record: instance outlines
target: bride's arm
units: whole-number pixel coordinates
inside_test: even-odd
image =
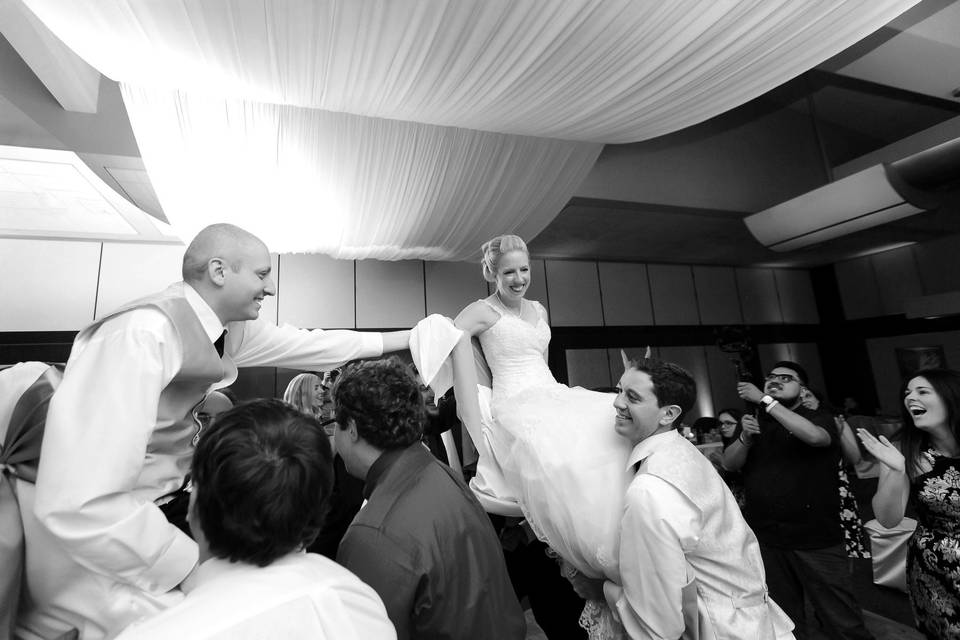
[[[474,443],[482,442],[482,421],[477,386],[477,376],[471,338],[465,331],[451,353],[454,379],[454,388],[459,416]]]
[[[498,318],[497,314],[484,303],[478,300],[464,308],[458,315],[454,321],[456,327],[468,333],[470,337],[479,335],[488,329],[496,322]]]

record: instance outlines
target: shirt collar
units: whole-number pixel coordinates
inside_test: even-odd
[[[651,436],[638,443],[633,449],[628,458],[627,469],[631,470],[644,460],[649,457],[658,450],[669,444],[675,438],[681,438],[680,434],[674,428],[669,431]]]
[[[225,558],[211,557],[199,565],[195,573],[182,583],[180,588],[186,595],[208,584],[225,577],[231,580],[237,579],[238,574],[260,571],[264,569],[255,565],[241,561],[231,561]],[[295,550],[284,556],[275,560],[269,566],[282,562],[285,558],[304,554],[304,550]]]
[[[211,342],[215,342],[225,330],[225,326],[221,322],[214,311],[193,287],[187,283],[184,283],[184,297],[197,316],[204,330]]]
[[[422,447],[420,442],[416,441],[409,447],[385,451],[381,455],[371,466],[366,476],[363,492],[364,499],[367,500],[373,492],[380,480],[386,472],[397,460],[402,455],[413,446]]]

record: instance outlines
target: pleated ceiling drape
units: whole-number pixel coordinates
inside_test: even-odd
[[[758,96],[848,47],[914,4],[918,0],[380,0],[167,0],[23,0],[53,32],[96,69],[120,83],[142,156],[167,217],[186,236],[213,221],[232,221],[259,234],[274,251],[315,251],[342,258],[458,260],[471,256],[488,236],[512,231],[531,239],[560,211],[595,161],[604,143],[640,141],[696,124]]]

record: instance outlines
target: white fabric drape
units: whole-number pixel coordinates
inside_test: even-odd
[[[345,147],[376,148],[368,140],[395,125],[414,136],[397,145],[412,147],[395,158],[410,163],[424,162],[420,139],[446,139],[466,152],[508,144],[481,131],[540,138],[516,143],[532,155],[522,161],[516,150],[491,174],[445,171],[445,177],[417,190],[423,198],[404,198],[409,207],[363,208],[362,203],[389,202],[400,184],[369,170],[335,179],[315,167],[277,161],[279,185],[294,185],[304,175],[352,186],[327,197],[349,203],[342,215],[372,238],[351,234],[348,223],[339,227],[344,257],[465,256],[474,217],[490,214],[494,199],[521,205],[497,214],[512,217],[512,226],[493,219],[479,226],[497,232],[536,232],[544,225],[543,207],[512,191],[530,192],[526,180],[537,179],[551,185],[551,198],[563,204],[584,176],[570,168],[596,153],[596,143],[639,141],[696,124],[758,96],[860,40],[917,2],[912,0],[217,0],[23,0],[53,32],[102,73],[123,83],[133,126],[165,212],[175,225],[200,221],[197,205],[185,209],[185,196],[197,193],[175,165],[185,161],[178,148],[200,153],[202,121],[216,122],[213,112],[252,114],[276,109],[275,121],[331,122],[329,112],[366,116],[350,128],[356,138],[344,141]],[[437,210],[423,204],[442,201],[465,216],[454,224],[464,235],[449,235],[441,252],[434,253],[435,240],[413,229],[436,223]],[[518,175],[506,168],[552,155],[556,138],[589,145],[567,148],[570,160]],[[267,203],[278,181],[235,180],[236,201]],[[317,201],[298,201],[290,214],[274,208],[274,224],[305,225],[300,216],[328,208]],[[239,127],[235,134],[253,137],[230,145],[234,153],[272,146],[263,137],[271,126]],[[428,169],[391,165],[389,176],[427,175],[442,156],[429,156]],[[469,129],[473,134],[403,127],[399,122]],[[382,236],[378,227],[404,225],[404,235]],[[155,129],[183,140],[161,144]],[[218,152],[206,149],[199,155],[212,161]],[[271,163],[250,157],[247,167]],[[490,167],[498,161],[480,159],[474,163]],[[220,206],[217,220],[233,214]],[[301,184],[290,193],[312,192]],[[239,155],[228,166],[246,164]],[[330,253],[328,244],[311,247]]]
[[[25,0],[57,35],[107,77],[144,86],[165,87],[370,116],[525,135],[612,143],[639,141],[698,123],[757,96],[812,67],[876,30],[918,0],[226,0],[201,2],[197,0]]]
[[[309,109],[122,86],[124,98],[149,175],[170,219],[185,238],[211,222],[232,220],[261,237],[272,250],[324,253],[337,258],[458,260],[475,253],[483,241],[505,231],[532,238],[557,214],[595,161],[603,145],[441,127]]]

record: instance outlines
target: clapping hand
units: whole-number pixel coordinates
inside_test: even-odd
[[[901,452],[884,436],[881,435],[879,439],[865,429],[861,428],[857,430],[857,434],[867,450],[870,453],[880,462],[891,470],[902,473],[905,469],[905,459]]]

